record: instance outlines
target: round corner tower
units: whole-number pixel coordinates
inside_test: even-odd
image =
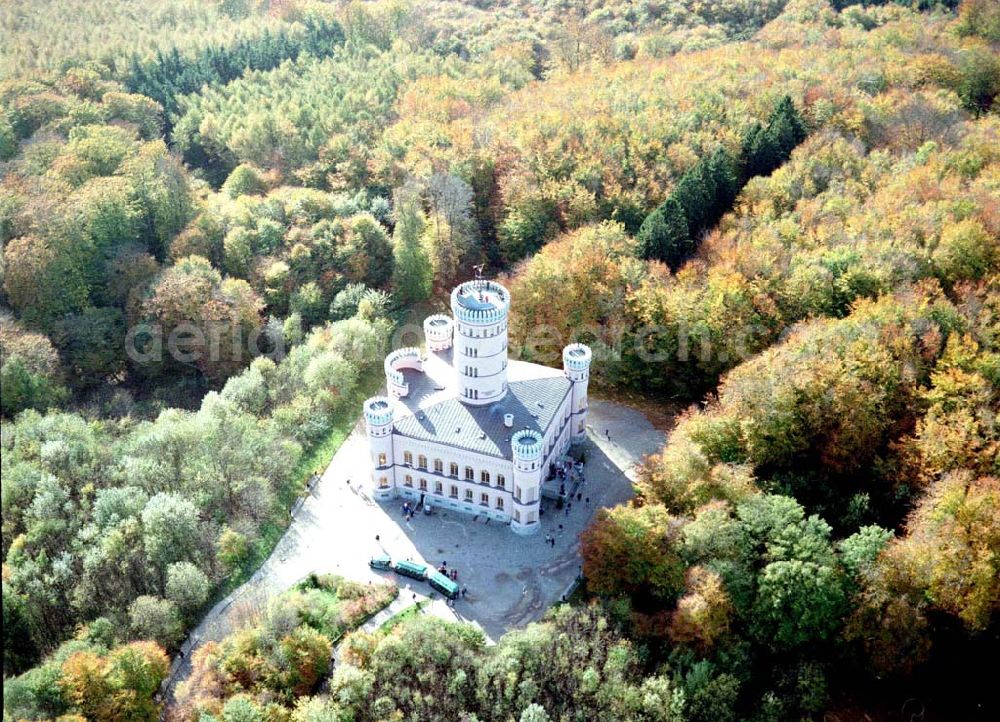
[[[565,374],[572,384],[572,399],[571,403],[572,425],[572,439],[576,441],[585,438],[587,421],[589,372],[592,358],[592,350],[587,346],[580,343],[574,343],[565,347],[563,351],[563,364]]]
[[[393,407],[388,397],[376,396],[366,400],[363,407],[371,461],[371,492],[375,499],[387,499],[392,497],[394,493],[393,422]]]
[[[501,284],[487,280],[473,280],[461,284],[451,292],[451,307],[454,319],[453,362],[457,378],[457,393],[462,402],[471,405],[486,405],[502,399],[507,394],[507,337],[510,294]]]
[[[423,331],[428,351],[435,352],[442,352],[452,347],[453,340],[454,324],[452,318],[444,314],[436,314],[427,317],[423,323]]]
[[[541,494],[543,437],[536,431],[526,429],[516,432],[511,438],[513,465],[513,513],[511,519],[511,529],[520,534],[531,534],[537,532],[540,527],[539,520],[539,511]]]

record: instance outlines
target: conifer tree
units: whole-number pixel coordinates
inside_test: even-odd
[[[682,207],[678,201],[671,196],[647,217],[639,231],[638,237],[644,258],[660,260],[674,268],[687,258],[694,248],[688,233],[688,223]]]
[[[424,300],[431,294],[433,279],[433,270],[430,260],[421,240],[425,225],[424,218],[417,199],[412,197],[404,200],[397,198],[396,221],[393,238],[394,272],[393,285],[400,304],[407,304]]]
[[[696,238],[705,225],[712,199],[707,187],[701,163],[699,163],[686,172],[681,178],[671,196],[680,204],[687,222],[687,235],[691,238]]]

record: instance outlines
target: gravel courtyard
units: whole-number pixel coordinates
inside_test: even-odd
[[[519,537],[497,522],[486,523],[469,515],[437,509],[432,516],[416,515],[407,523],[396,500],[381,505],[368,498],[360,488],[367,469],[367,441],[360,423],[336,454],[311,494],[296,510],[292,522],[272,554],[252,578],[213,608],[183,646],[184,655],[171,677],[170,690],[187,675],[191,651],[205,641],[225,637],[252,610],[262,610],[268,600],[312,572],[337,574],[360,581],[393,578],[401,587],[394,611],[426,598],[431,591],[427,584],[369,569],[368,558],[386,552],[396,559],[411,559],[458,570],[460,585],[468,587],[468,595],[449,608],[440,598],[426,609],[430,613],[478,624],[492,639],[541,617],[545,609],[558,600],[580,571],[579,535],[597,510],[631,498],[635,463],[664,444],[666,434],[654,428],[640,411],[621,405],[591,399],[586,450],[585,482],[579,490],[591,503],[574,500],[568,514],[549,505],[541,519],[541,530],[532,537]],[[557,539],[554,548],[544,541],[549,533]]]

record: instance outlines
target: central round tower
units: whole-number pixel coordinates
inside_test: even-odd
[[[457,377],[458,396],[462,402],[471,405],[486,405],[502,399],[507,394],[507,338],[510,295],[506,288],[494,281],[475,280],[463,283],[454,289],[451,295],[451,307],[454,319],[453,362]]]

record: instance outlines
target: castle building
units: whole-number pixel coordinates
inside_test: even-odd
[[[417,503],[481,515],[510,525],[515,533],[530,534],[538,530],[542,486],[551,464],[565,454],[573,442],[585,438],[591,349],[580,343],[564,348],[562,370],[508,358],[508,318],[511,300],[508,290],[492,280],[474,280],[459,285],[451,294],[452,315],[436,314],[423,321],[426,351],[410,347],[392,351],[384,361],[387,395],[370,398],[363,405],[371,462],[371,494],[378,500],[401,498]]]

